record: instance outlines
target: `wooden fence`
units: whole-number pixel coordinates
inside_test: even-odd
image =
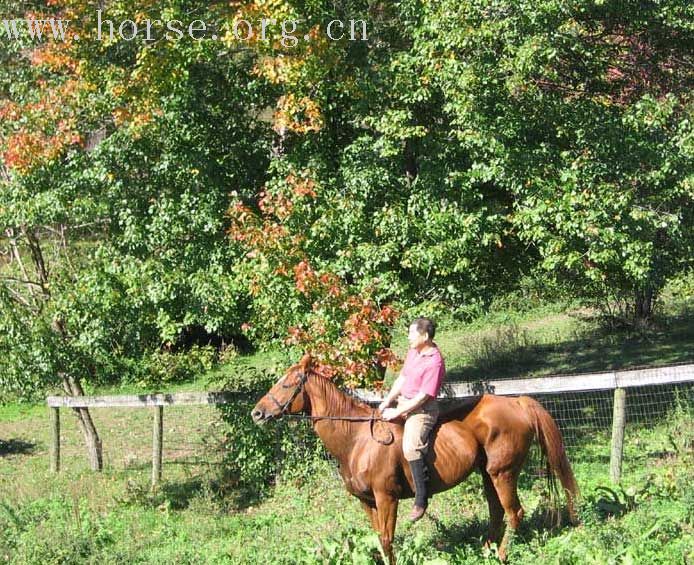
[[[619,481],[621,473],[625,421],[626,393],[627,388],[660,385],[669,385],[694,382],[694,363],[671,366],[595,373],[510,380],[494,380],[470,383],[450,383],[445,385],[440,398],[451,400],[468,398],[487,393],[505,395],[528,394],[556,394],[605,390],[614,390],[610,468],[611,479],[615,482]],[[187,393],[108,396],[85,396],[81,397],[49,396],[46,402],[51,410],[52,431],[51,468],[56,473],[60,468],[60,408],[110,408],[115,407],[154,408],[152,451],[152,486],[161,481],[162,467],[164,406],[188,406],[225,404],[238,397],[238,393],[228,392],[185,392]],[[355,396],[373,405],[383,400],[380,394],[372,391],[358,390]]]

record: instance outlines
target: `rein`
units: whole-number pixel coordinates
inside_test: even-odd
[[[374,436],[374,422],[386,422],[382,417],[375,416],[376,411],[373,410],[371,416],[314,416],[306,414],[289,414],[287,412],[291,404],[303,389],[308,379],[308,375],[303,371],[299,377],[299,382],[295,385],[288,385],[282,384],[283,388],[288,388],[295,387],[287,401],[282,404],[269,391],[267,394],[280,410],[279,416],[283,417],[316,421],[317,420],[349,421],[360,422],[370,422],[370,434],[374,440],[384,445],[388,445],[393,442],[394,438],[392,431],[388,430],[386,439],[380,439]]]
[[[382,418],[375,416],[315,416],[304,414],[283,414],[282,417],[289,418],[319,420],[323,419],[328,420],[334,420],[355,421],[359,422],[376,421],[387,421]]]

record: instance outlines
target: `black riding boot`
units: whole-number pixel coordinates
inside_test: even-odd
[[[410,520],[414,522],[420,519],[425,513],[428,503],[426,463],[421,457],[419,460],[409,461],[409,463],[412,474],[415,487],[415,505],[410,516]]]

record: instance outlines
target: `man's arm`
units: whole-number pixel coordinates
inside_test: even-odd
[[[383,415],[384,419],[388,420],[392,420],[419,408],[422,406],[432,398],[428,393],[420,393],[413,398],[401,403],[398,408],[390,409],[385,413]]]
[[[379,406],[379,410],[382,411],[386,408],[389,407],[398,396],[399,395],[405,380],[404,376],[401,372],[398,378],[394,382],[391,388],[389,393]]]

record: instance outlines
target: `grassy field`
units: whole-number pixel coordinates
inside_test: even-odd
[[[178,408],[165,411],[165,453],[164,482],[156,492],[149,492],[151,411],[134,409],[92,411],[105,445],[106,470],[98,475],[89,471],[73,416],[63,410],[63,470],[57,477],[48,471],[48,416],[45,406],[12,404],[0,407],[0,563],[62,563],[372,563],[378,544],[356,499],[346,494],[331,461],[318,462],[307,475],[280,474],[274,487],[262,493],[239,496],[221,464],[223,454],[217,449],[225,428],[214,408]],[[691,404],[681,400],[654,424],[628,426],[623,482],[616,488],[608,482],[609,430],[599,430],[569,452],[582,491],[581,526],[549,530],[542,523],[544,483],[525,474],[520,495],[528,516],[510,552],[515,563],[694,563],[694,430]],[[694,324],[687,308],[671,313],[649,334],[607,334],[584,312],[565,313],[546,308],[515,315],[497,315],[463,326],[443,325],[437,340],[446,354],[450,374],[460,377],[537,375],[692,360]],[[403,519],[397,529],[396,548],[401,563],[496,563],[495,551],[481,549],[488,518],[479,476],[474,475],[460,486],[433,499],[429,518],[412,526]],[[172,387],[175,391],[212,388],[233,367],[221,368],[197,381]],[[268,368],[286,362],[281,352],[266,352],[245,361]],[[103,393],[138,392],[128,388],[92,391]],[[404,334],[396,335],[396,347],[404,351]],[[411,501],[401,504],[400,515],[409,512]]]

